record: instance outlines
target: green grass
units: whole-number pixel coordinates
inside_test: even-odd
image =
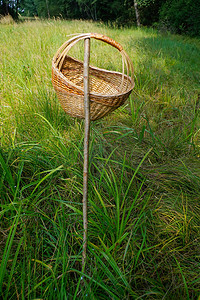
[[[0,110],[1,139],[0,152],[0,244],[0,294],[2,299],[165,299],[197,299],[200,295],[200,257],[199,253],[200,231],[200,120],[199,116],[200,98],[200,44],[199,40],[160,33],[151,29],[124,29],[110,28],[100,23],[73,21],[50,20],[27,22],[0,26]],[[126,104],[104,119],[92,123],[91,132],[89,174],[88,257],[86,269],[82,272],[81,266],[83,229],[82,220],[82,183],[84,122],[66,115],[60,106],[51,83],[51,62],[53,56],[61,44],[68,39],[70,34],[83,32],[99,32],[107,35],[121,43],[134,62],[136,87]],[[92,40],[91,51],[91,63],[100,67],[121,71],[121,61],[119,53],[105,44]],[[78,58],[83,59],[83,43],[73,49],[72,54]]]

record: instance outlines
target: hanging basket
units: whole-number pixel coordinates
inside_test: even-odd
[[[118,49],[122,57],[122,73],[102,69],[95,67],[89,66],[90,116],[90,120],[96,120],[102,118],[122,105],[129,96],[134,86],[133,73],[133,64],[121,45],[112,39],[103,35],[94,33],[87,33],[72,38],[62,45],[54,56],[52,64],[52,82],[62,107],[66,113],[74,117],[84,118],[84,97],[83,62],[68,55],[68,51],[78,42],[87,38],[93,38],[105,42]]]

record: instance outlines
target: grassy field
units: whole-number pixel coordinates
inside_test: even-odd
[[[61,299],[149,299],[182,300],[199,299],[200,295],[200,118],[200,40],[156,32],[152,29],[119,29],[92,22],[51,20],[28,22],[0,26],[0,129],[0,203],[1,207],[0,220],[0,287],[1,299]],[[96,32],[106,34],[121,43],[133,61],[135,72],[135,88],[126,104],[104,119],[92,123],[91,127],[89,191],[89,232],[88,259],[85,271],[81,272],[82,238],[83,233],[82,216],[82,179],[84,122],[66,115],[61,108],[51,84],[51,60],[58,48],[68,39],[71,33]],[[97,41],[91,41],[91,64],[113,70],[121,70],[121,60],[116,50]],[[83,48],[81,43],[70,54],[83,58]]]

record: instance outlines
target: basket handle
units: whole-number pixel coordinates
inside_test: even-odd
[[[134,83],[134,71],[133,64],[131,60],[127,54],[123,49],[123,48],[120,43],[117,42],[111,38],[106,36],[102,34],[96,33],[90,33],[90,38],[92,38],[105,42],[110,45],[114,47],[118,50],[120,51],[122,58],[123,67],[122,80],[121,87],[119,88],[122,88],[124,83],[124,63],[125,63],[127,71],[127,75],[129,76],[129,71],[131,74],[130,78]],[[127,80],[127,85],[128,83],[128,78]]]
[[[106,36],[102,34],[95,33],[91,33],[90,37],[95,39],[103,41],[118,49],[121,52],[123,49],[124,48],[120,45],[122,44],[120,44],[111,38]]]
[[[131,60],[125,51],[124,51],[122,45],[117,42],[111,38],[99,33],[86,33],[73,37],[64,43],[58,50],[56,54],[55,54],[53,58],[53,62],[60,72],[65,57],[70,49],[78,42],[87,38],[92,38],[105,42],[110,45],[116,48],[120,53],[122,57],[122,65],[123,69],[122,78],[122,82],[120,88],[121,89],[123,88],[124,84],[125,76],[125,72],[124,74],[125,69],[124,67],[126,66],[127,75],[126,86],[128,83],[128,77],[130,77],[132,82],[134,83],[134,71],[133,64]]]

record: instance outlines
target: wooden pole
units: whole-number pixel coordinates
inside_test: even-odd
[[[83,73],[84,83],[84,99],[85,121],[85,127],[84,148],[84,157],[83,178],[83,226],[84,230],[83,239],[82,265],[82,269],[84,269],[86,261],[87,241],[88,222],[87,213],[87,205],[88,199],[87,201],[88,189],[88,174],[89,152],[89,146],[90,124],[90,111],[89,90],[89,72],[90,50],[90,38],[86,38],[84,41],[84,69]]]

